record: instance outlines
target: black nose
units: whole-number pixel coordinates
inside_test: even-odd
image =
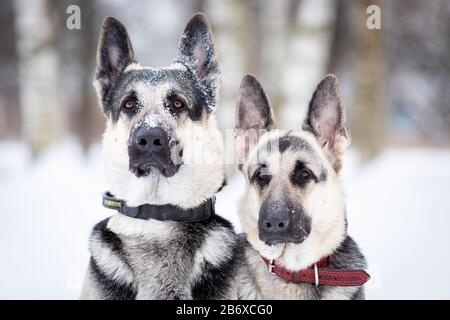
[[[135,136],[134,143],[137,148],[138,149],[143,152],[158,152],[165,151],[168,147],[168,142],[169,142],[167,134],[163,129],[157,127],[155,128],[151,128],[141,127],[136,131]]]
[[[270,245],[281,243],[302,243],[309,235],[311,231],[311,218],[305,214],[303,210],[300,206],[296,206],[288,199],[281,201],[274,201],[269,199],[263,202],[260,209],[258,227],[260,240]]]
[[[267,200],[262,203],[260,210],[258,226],[260,239],[269,244],[273,244],[279,242],[287,242],[292,236],[293,231],[292,224],[292,214],[293,209],[291,205],[285,201],[280,202],[276,201]]]
[[[289,225],[289,219],[290,218],[276,215],[271,215],[264,219],[263,219],[262,223],[261,228],[265,233],[274,235],[283,233],[288,229]]]

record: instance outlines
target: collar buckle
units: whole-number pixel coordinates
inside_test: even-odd
[[[319,286],[319,279],[318,270],[317,263],[315,263],[314,266],[314,273],[315,285],[316,287]]]
[[[274,259],[270,259],[268,265],[268,270],[271,274],[275,275],[274,271],[275,265]]]

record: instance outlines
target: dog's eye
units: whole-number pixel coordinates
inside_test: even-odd
[[[180,99],[176,99],[174,100],[170,103],[170,104],[172,108],[173,109],[178,111],[183,109],[185,107],[185,103],[181,100]]]
[[[304,166],[297,164],[297,166],[294,172],[293,177],[293,182],[299,186],[302,187],[306,185],[310,180],[314,179],[314,176],[311,171],[304,167]]]
[[[301,170],[300,170],[298,174],[301,179],[306,180],[310,178],[311,178],[311,174],[307,169],[303,169]]]
[[[127,99],[122,103],[122,107],[126,109],[130,110],[134,108],[135,108],[136,104],[136,101],[132,99]]]
[[[266,172],[265,172],[264,168],[259,168],[255,173],[253,177],[253,179],[255,183],[258,187],[262,189],[263,188],[269,184],[271,180],[271,176]]]

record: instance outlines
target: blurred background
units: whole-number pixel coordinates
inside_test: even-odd
[[[88,259],[87,243],[89,232],[94,223],[112,214],[100,205],[103,180],[100,159],[100,141],[104,123],[92,84],[98,35],[103,18],[110,14],[125,23],[131,37],[137,58],[144,66],[167,66],[175,55],[179,38],[188,19],[199,10],[208,15],[214,31],[223,69],[223,81],[220,92],[221,102],[217,115],[222,130],[234,128],[234,108],[241,77],[250,72],[259,78],[271,98],[279,128],[298,129],[315,86],[324,75],[331,72],[339,77],[354,144],[347,154],[342,178],[347,201],[349,232],[361,246],[369,261],[372,278],[367,291],[368,298],[385,299],[450,298],[450,272],[440,273],[435,282],[425,276],[450,267],[450,1],[390,0],[249,0],[245,1],[171,0],[106,1],[72,0],[5,0],[0,7],[0,212],[2,231],[0,235],[0,298],[9,299],[70,299],[78,297]],[[245,187],[239,172],[230,171],[229,186],[218,196],[219,213],[232,221],[237,231],[241,231],[235,206]],[[66,23],[72,12],[66,13],[70,4],[80,7],[81,29],[70,30]],[[369,29],[367,23],[373,12],[367,9],[376,4],[381,10],[381,29]]]

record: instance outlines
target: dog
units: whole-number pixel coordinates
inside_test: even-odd
[[[214,214],[214,195],[225,182],[225,171],[222,159],[221,135],[213,113],[217,107],[220,70],[212,31],[206,16],[199,12],[188,22],[180,41],[177,55],[170,66],[162,68],[142,67],[136,60],[126,28],[115,18],[109,17],[104,20],[97,49],[97,64],[94,83],[100,104],[107,119],[102,144],[102,154],[106,177],[107,192],[103,200],[103,205],[120,212],[97,224],[93,229],[89,245],[91,256],[80,299],[235,299],[248,297],[240,284],[251,283],[244,270],[242,251],[231,224],[226,220]],[[196,161],[200,152],[203,162]]]
[[[319,84],[312,97],[301,129],[294,131],[276,129],[271,105],[260,83],[252,75],[246,75],[242,81],[237,104],[235,138],[240,161],[239,167],[247,182],[247,188],[240,204],[239,215],[247,239],[246,258],[260,295],[265,299],[365,299],[363,284],[369,279],[368,274],[363,270],[367,267],[366,261],[354,240],[347,233],[347,223],[345,207],[339,180],[343,153],[350,143],[350,136],[342,103],[338,81],[334,75],[328,75]]]

